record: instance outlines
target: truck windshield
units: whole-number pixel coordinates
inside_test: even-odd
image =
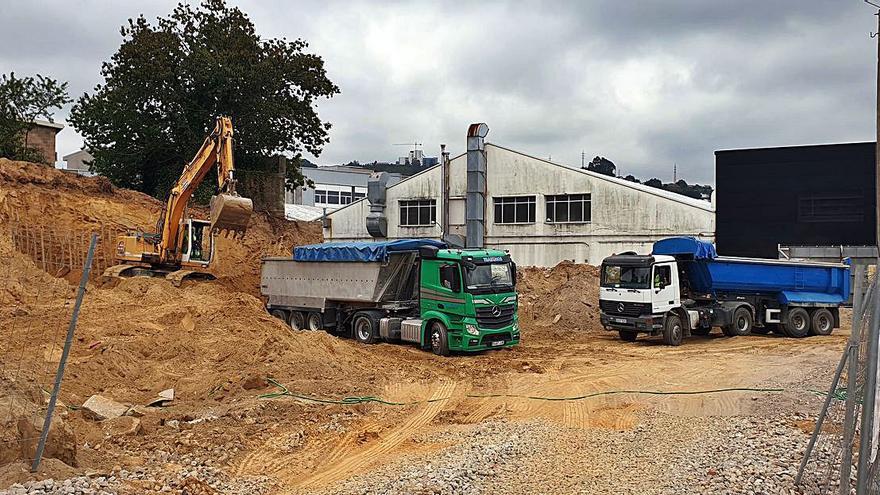
[[[644,289],[650,288],[650,281],[651,267],[604,265],[602,271],[601,286],[606,287]]]
[[[464,264],[466,277],[466,285],[468,292],[477,293],[497,292],[510,291],[513,285],[513,278],[510,263]]]

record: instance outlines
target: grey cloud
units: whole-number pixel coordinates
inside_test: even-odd
[[[419,139],[432,154],[443,141],[453,153],[463,150],[466,126],[473,121],[487,121],[490,141],[573,165],[580,164],[580,151],[613,159],[625,173],[670,180],[673,162],[688,181],[714,181],[714,149],[873,139],[874,43],[866,34],[877,27],[871,10],[858,1],[707,1],[703,0],[543,2],[440,2],[246,1],[241,4],[263,35],[306,39],[324,59],[329,74],[343,94],[319,103],[320,115],[334,124],[330,142],[318,162],[390,160],[406,151],[391,144]],[[18,48],[0,53],[0,72],[45,73],[70,81],[74,96],[100,82],[100,63],[119,47],[118,27],[143,8],[149,20],[171,11],[174,1],[142,4],[58,1],[33,4],[23,1],[7,5],[0,45]],[[66,128],[60,137],[60,153],[72,152],[80,142],[75,132]],[[36,43],[21,43],[33,33],[41,33]]]

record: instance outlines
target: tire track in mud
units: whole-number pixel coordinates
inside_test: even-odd
[[[451,400],[456,387],[455,382],[445,382],[434,390],[430,398],[437,401],[420,406],[416,412],[397,426],[381,433],[378,440],[360,446],[357,441],[358,433],[347,434],[334,449],[325,463],[321,464],[307,477],[287,477],[282,474],[281,480],[300,488],[314,488],[334,482],[352,475],[377,462],[381,462],[382,458],[410,438],[417,431],[430,423]],[[369,427],[376,425],[367,424],[361,431],[376,431]]]

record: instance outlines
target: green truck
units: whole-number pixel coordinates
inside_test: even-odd
[[[453,351],[473,352],[515,346],[521,341],[517,315],[516,266],[506,252],[497,250],[448,249],[443,242],[423,239],[405,239],[384,242],[337,242],[295,247],[292,258],[272,257],[262,259],[261,290],[267,301],[267,310],[296,329],[326,330],[352,337],[360,342],[399,341],[414,343],[445,357]]]

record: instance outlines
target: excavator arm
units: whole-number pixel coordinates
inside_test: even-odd
[[[239,197],[235,190],[234,165],[232,148],[233,140],[233,129],[230,117],[221,116],[217,118],[215,128],[206,138],[198,153],[185,167],[183,172],[171,191],[157,228],[161,236],[159,248],[162,261],[175,259],[180,245],[180,224],[191,196],[201,183],[213,166],[217,165],[218,193],[211,198],[210,209],[211,232],[225,231],[243,235],[253,208],[251,199]]]

